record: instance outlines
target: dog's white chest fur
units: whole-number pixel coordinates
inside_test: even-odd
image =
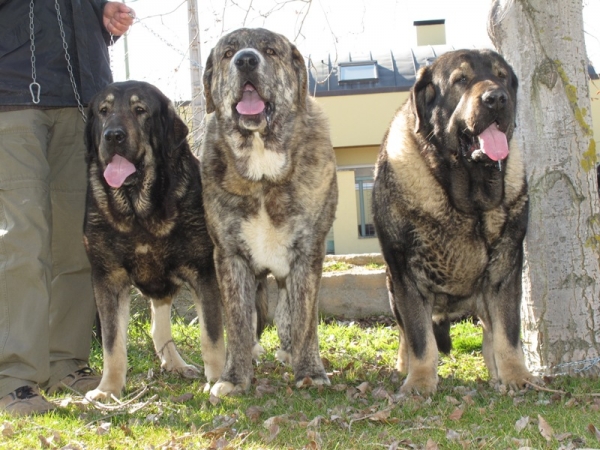
[[[285,154],[271,150],[265,147],[264,142],[259,133],[255,131],[252,142],[252,149],[246,163],[246,177],[254,181],[258,181],[264,178],[273,180],[279,176],[284,168],[286,161]],[[245,152],[236,152],[238,157],[242,157]]]
[[[290,234],[288,226],[279,227],[275,227],[269,217],[269,216],[263,204],[257,214],[242,223],[241,230],[241,236],[249,248],[255,268],[259,271],[267,269],[277,278],[283,278],[287,276],[290,270],[288,245],[290,242]]]

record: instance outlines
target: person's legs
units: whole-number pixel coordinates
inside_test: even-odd
[[[49,319],[50,325],[50,374],[47,386],[51,387],[73,372],[87,365],[90,349],[93,323],[95,315],[95,305],[93,297],[89,262],[83,244],[83,226],[87,180],[84,138],[84,123],[76,107],[47,111],[53,122],[48,148],[48,159],[50,167],[50,186],[52,213],[52,275]],[[89,373],[83,373],[86,382],[79,382],[72,387],[80,391],[93,389],[97,386],[86,384],[87,380],[97,385],[100,377],[89,377]],[[70,378],[64,381],[74,381]]]
[[[49,378],[49,325],[48,320],[52,262],[50,253],[51,219],[50,194],[48,185],[49,171],[46,152],[50,122],[44,111],[34,110],[25,110],[10,112],[0,112],[0,399],[21,387],[42,384]]]

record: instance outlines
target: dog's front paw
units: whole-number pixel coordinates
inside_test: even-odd
[[[331,384],[329,379],[325,373],[321,374],[313,375],[309,376],[305,376],[301,378],[297,378],[296,385],[297,388],[304,388],[312,386],[316,386],[329,385]]]
[[[192,365],[185,365],[183,366],[177,367],[172,370],[173,372],[178,374],[183,377],[189,379],[194,379],[199,378],[201,377],[201,373],[199,369]]]
[[[233,383],[226,381],[219,381],[214,384],[210,391],[211,395],[218,397],[223,397],[229,395],[234,395],[244,393],[249,388],[249,382],[247,386],[241,385],[234,385]]]
[[[409,376],[405,381],[401,387],[400,390],[401,393],[406,394],[414,393],[423,396],[428,396],[435,393],[437,389],[437,378],[423,379],[425,378],[412,378]]]
[[[497,390],[503,392],[506,390],[510,390],[517,391],[528,387],[531,383],[537,385],[543,384],[543,381],[539,378],[530,373],[527,369],[522,369],[520,370],[516,370],[512,373],[503,375],[500,380],[494,378],[491,382],[493,387]]]
[[[121,390],[119,389],[106,389],[99,386],[99,387],[93,390],[89,391],[85,394],[85,398],[89,400],[98,401],[110,400],[114,397],[119,398]]]
[[[291,353],[288,352],[282,349],[278,349],[275,355],[276,359],[282,363],[285,364],[291,365],[292,363],[292,358]]]

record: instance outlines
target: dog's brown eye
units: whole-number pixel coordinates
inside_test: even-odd
[[[266,54],[271,55],[275,55],[275,51],[273,50],[274,49],[268,48],[265,50]]]
[[[227,50],[224,55],[226,58],[230,58],[233,57],[234,54],[233,50]]]
[[[507,74],[504,72],[500,72],[499,71],[498,76],[501,79],[505,79],[507,78]]]
[[[464,84],[468,81],[466,76],[464,75],[460,75],[456,77],[453,82],[455,84]]]
[[[99,113],[103,115],[104,115],[108,112],[108,108],[106,107],[102,107],[99,109]]]
[[[144,113],[147,111],[143,108],[138,106],[138,107],[135,108],[135,113],[139,115]]]

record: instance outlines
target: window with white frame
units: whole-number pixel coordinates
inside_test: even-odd
[[[342,63],[339,64],[339,83],[358,81],[373,81],[378,79],[377,65],[377,61],[366,61]]]
[[[372,194],[374,179],[374,167],[358,168],[354,170],[355,174],[355,180],[356,202],[357,210],[358,236],[361,238],[368,238],[376,236],[375,232],[372,209]]]

